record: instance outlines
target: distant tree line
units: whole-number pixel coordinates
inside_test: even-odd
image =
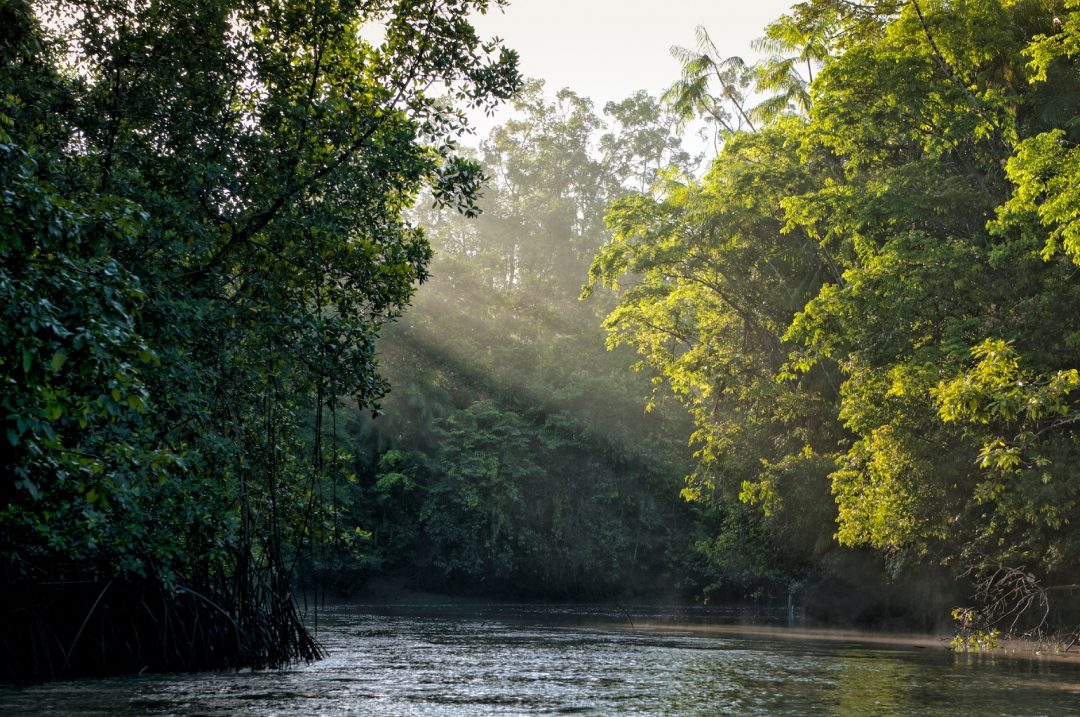
[[[651,389],[648,375],[628,371],[635,358],[629,351],[607,352],[600,322],[607,305],[578,300],[591,257],[609,238],[603,222],[604,208],[616,198],[651,185],[663,166],[692,162],[673,132],[673,118],[644,92],[596,111],[590,101],[564,89],[551,98],[539,81],[528,81],[514,98],[514,117],[494,129],[475,155],[489,179],[478,205],[483,213],[473,220],[421,201],[415,213],[434,249],[430,280],[419,291],[408,314],[380,341],[381,358],[394,389],[375,420],[356,410],[348,415],[347,444],[355,479],[346,490],[351,522],[365,531],[350,547],[311,565],[321,579],[348,591],[376,575],[396,576],[412,587],[525,598],[598,599],[638,592],[691,595],[700,581],[692,572],[695,514],[702,510],[679,499],[679,480],[689,469],[688,422],[673,401],[646,416],[639,402]]]

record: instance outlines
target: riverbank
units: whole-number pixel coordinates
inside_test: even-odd
[[[1002,656],[1065,662],[1080,664],[1080,646],[1074,644],[1066,650],[1064,642],[1049,640],[1011,639],[998,640],[998,644],[986,652],[973,654],[988,654],[992,656]]]
[[[913,648],[950,652],[975,658],[992,660],[999,658],[1030,660],[1080,665],[1080,648],[1073,644],[1070,649],[1065,649],[1065,643],[1051,640],[1019,639],[997,639],[993,645],[979,650],[955,650],[951,644],[954,636],[881,632],[866,630],[852,630],[819,625],[790,627],[740,624],[722,625],[673,625],[669,623],[641,622],[634,625],[634,630],[659,634],[694,634],[706,636],[756,636],[769,639],[824,642],[886,647]]]
[[[666,623],[653,623],[645,622],[635,624],[633,629],[647,632],[697,634],[713,636],[732,635],[765,637],[771,639],[780,639],[835,642],[876,646],[890,646],[951,651],[961,654],[991,658],[998,657],[1044,660],[1080,664],[1080,649],[1076,645],[1065,651],[1063,643],[1044,640],[1022,639],[998,639],[992,647],[980,650],[954,650],[950,643],[954,636],[880,632],[819,626],[807,627],[780,627],[739,624],[727,625],[688,625],[676,626]]]

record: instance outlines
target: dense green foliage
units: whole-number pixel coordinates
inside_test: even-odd
[[[372,534],[367,545],[373,570],[396,571],[420,586],[518,596],[599,597],[644,591],[674,594],[692,590],[698,576],[693,566],[694,508],[679,501],[677,484],[687,468],[686,425],[671,404],[645,416],[639,400],[651,390],[647,375],[627,371],[634,358],[626,352],[607,353],[600,321],[604,305],[577,299],[592,255],[606,240],[603,210],[614,197],[651,185],[662,165],[687,162],[657,101],[640,93],[595,113],[590,102],[564,90],[551,100],[532,82],[515,97],[515,117],[494,130],[478,156],[490,180],[480,204],[484,214],[472,221],[422,205],[418,211],[436,252],[430,281],[417,293],[412,311],[379,344],[394,390],[383,406],[385,415],[361,425],[362,440],[351,445],[356,454],[355,520]]]
[[[1077,624],[1080,421],[1080,0],[806,0],[767,28],[759,65],[723,57],[702,28],[697,50],[675,49],[684,72],[660,102],[641,92],[596,112],[588,99],[518,78],[514,54],[477,38],[467,17],[503,0],[195,0],[143,3],[8,0],[0,9],[0,361],[5,458],[0,479],[5,673],[280,664],[319,653],[300,625],[290,593],[296,578],[345,585],[387,572],[429,588],[535,597],[602,597],[638,594],[801,600],[852,615],[851,599],[876,602],[867,618],[933,608],[960,584],[970,595],[956,614],[965,629],[1041,632]],[[472,153],[457,149],[467,107],[486,109],[513,96],[515,113]],[[702,176],[679,142],[678,125],[703,118],[715,128],[716,154]]]
[[[700,460],[686,491],[694,499],[744,501],[758,506],[790,551],[819,550],[832,531],[841,545],[880,550],[894,573],[916,563],[945,565],[974,584],[973,608],[962,613],[966,624],[1037,630],[1077,617],[1068,597],[1076,588],[1080,555],[1074,532],[1078,503],[1077,319],[1080,315],[1076,241],[1078,123],[1077,2],[1052,10],[1045,3],[1013,0],[850,3],[810,0],[772,26],[757,86],[783,98],[767,113],[745,111],[750,73],[731,83],[735,62],[685,55],[684,80],[669,93],[681,110],[744,119],[725,126],[723,149],[702,181],[680,180],[617,203],[607,218],[616,235],[593,262],[592,279],[621,289],[619,306],[606,319],[614,341],[631,344],[667,379],[694,416]],[[792,91],[814,71],[805,112]],[[796,56],[809,71],[785,84],[777,81],[777,70],[796,71]]]
[[[784,150],[790,124],[781,123],[760,132],[732,137],[700,186],[670,183],[663,201],[642,194],[617,203],[608,216],[616,239],[604,247],[593,266],[593,277],[621,289],[619,276],[629,274],[634,283],[622,291],[619,305],[606,320],[614,342],[631,344],[666,377],[696,423],[693,441],[699,445],[697,467],[684,492],[688,497],[730,506],[742,499],[762,506],[764,516],[782,533],[781,546],[766,562],[769,570],[782,570],[783,563],[805,565],[829,547],[831,534],[829,502],[823,478],[832,470],[830,455],[842,433],[832,418],[835,374],[829,367],[801,377],[780,375],[788,355],[782,336],[792,317],[827,279],[828,266],[804,232],[783,233],[782,198],[809,187],[817,162],[803,161]],[[719,558],[721,563],[746,559],[744,548]],[[782,511],[785,501],[798,506],[796,511]]]
[[[430,247],[404,213],[425,184],[439,201],[471,213],[480,171],[454,150],[464,105],[483,107],[510,96],[518,83],[513,53],[481,42],[466,19],[487,0],[369,2],[348,0],[35,3],[14,0],[3,5],[0,129],[0,247],[3,302],[0,349],[5,444],[0,526],[5,605],[12,610],[85,610],[86,620],[70,633],[41,616],[34,633],[7,632],[4,671],[42,674],[66,670],[273,664],[318,653],[297,622],[289,590],[296,551],[331,537],[321,528],[336,508],[321,487],[339,479],[340,455],[323,439],[322,412],[344,396],[365,407],[381,398],[386,385],[376,372],[375,337],[383,324],[397,316],[426,270]],[[177,627],[180,595],[199,596],[205,611],[228,618],[216,653],[184,655],[201,623]],[[158,637],[116,615],[134,584],[149,596]],[[384,38],[376,45],[361,31],[377,23]],[[42,598],[43,584],[64,595]],[[21,649],[37,656],[19,665]],[[442,100],[427,90],[437,82]]]

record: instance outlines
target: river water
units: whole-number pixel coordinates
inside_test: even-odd
[[[0,687],[0,715],[255,715],[515,715],[540,714],[624,715],[834,715],[846,717],[891,716],[1080,715],[1080,665],[979,655],[957,655],[930,641],[898,639],[890,643],[837,634],[714,625],[733,616],[717,613],[536,606],[412,606],[402,609],[374,606],[336,605],[320,610],[317,635],[330,654],[324,661],[277,671],[156,675],[63,682],[27,687]]]

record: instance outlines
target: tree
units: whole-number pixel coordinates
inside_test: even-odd
[[[800,132],[799,120],[789,119],[755,133],[733,133],[703,181],[670,182],[661,196],[633,195],[613,204],[607,219],[615,237],[597,253],[589,273],[593,285],[606,284],[618,292],[619,304],[605,320],[611,345],[629,344],[669,383],[694,420],[698,463],[683,494],[689,498],[736,510],[740,499],[761,505],[797,575],[828,545],[829,504],[825,476],[832,470],[835,444],[845,436],[833,418],[835,374],[829,366],[800,378],[785,370],[790,348],[782,337],[793,317],[829,276],[829,266],[815,242],[803,230],[785,231],[782,203],[787,196],[804,192],[827,165],[824,158],[801,159],[787,149],[788,136]]]
[[[749,97],[755,77],[754,69],[737,56],[723,58],[704,27],[696,28],[697,51],[673,45],[670,52],[682,65],[682,77],[669,88],[661,98],[683,122],[699,118],[715,126],[715,138],[719,140],[744,129],[755,131]]]
[[[857,437],[832,480],[840,510],[838,538],[848,545],[871,545],[893,555],[939,559],[972,578],[985,623],[1017,630],[1046,628],[1047,585],[1072,582],[1075,548],[1065,526],[1075,517],[1075,434],[1069,426],[1076,367],[1069,344],[1077,297],[1068,261],[1053,248],[1060,218],[1038,217],[1052,206],[1035,188],[1046,174],[1029,174],[1048,139],[1062,134],[1076,108],[1058,92],[1070,92],[1072,78],[1055,87],[1040,86],[1039,65],[1029,66],[1055,28],[1054,15],[1039,3],[945,3],[912,1],[890,17],[881,35],[849,44],[843,54],[825,66],[815,82],[809,143],[824,145],[844,163],[844,179],[788,201],[789,215],[839,257],[843,276],[823,288],[794,321],[789,337],[807,347],[806,361],[822,355],[839,361],[845,373],[840,417]],[[1066,54],[1043,67],[1070,78]],[[1067,175],[1071,165],[1059,156],[1054,165]]]
[[[318,655],[295,614],[289,580],[299,549],[325,532],[315,526],[323,482],[340,480],[342,460],[321,419],[344,396],[371,407],[387,389],[376,371],[375,340],[382,325],[396,317],[425,273],[430,252],[421,232],[402,214],[424,184],[440,202],[472,212],[480,169],[455,153],[464,105],[484,107],[510,96],[518,84],[514,53],[478,39],[466,17],[489,7],[487,0],[262,2],[98,3],[88,7],[61,0],[14,8],[20,23],[5,39],[6,154],[4,263],[17,268],[4,289],[22,301],[5,326],[5,368],[23,365],[33,382],[4,419],[6,440],[21,453],[5,522],[5,575],[8,592],[30,595],[42,582],[90,581],[91,600],[73,587],[57,600],[87,615],[76,633],[48,615],[58,636],[15,634],[5,655],[41,647],[31,673],[271,664]],[[82,523],[58,524],[53,504],[69,505],[116,541],[92,543],[77,561],[58,561]],[[54,303],[52,287],[78,287],[91,302],[85,310]],[[163,612],[141,611],[126,623],[100,605],[161,604]],[[131,654],[123,654],[130,633],[158,636]],[[202,630],[190,653],[177,645],[184,629]],[[98,623],[110,637],[92,645],[79,636]],[[51,472],[86,454],[70,481]],[[381,45],[367,40],[363,28],[377,24],[384,30]],[[28,538],[24,528],[40,524],[50,529]],[[53,278],[31,285],[36,270]],[[69,654],[44,647],[59,641]]]
[[[592,271],[593,282],[625,283],[618,308],[607,318],[614,342],[627,341],[662,372],[693,412],[703,448],[690,493],[707,496],[720,488],[773,512],[793,485],[828,477],[837,506],[837,537],[844,546],[879,550],[894,571],[926,560],[971,578],[980,624],[1040,630],[1069,611],[1053,596],[1074,586],[1075,546],[1066,526],[1076,518],[1076,408],[1074,240],[1075,4],[1053,11],[1036,2],[879,2],[863,4],[818,0],[799,4],[766,31],[792,55],[767,59],[757,87],[774,89],[757,123],[747,105],[748,80],[734,83],[736,63],[719,64],[713,47],[686,56],[683,79],[668,95],[685,114],[713,113],[721,96],[735,103],[724,146],[704,182],[673,184],[666,194],[623,199],[609,214],[616,239],[599,252]],[[813,79],[791,75],[795,56],[821,64]],[[787,489],[775,476],[795,476]]]

